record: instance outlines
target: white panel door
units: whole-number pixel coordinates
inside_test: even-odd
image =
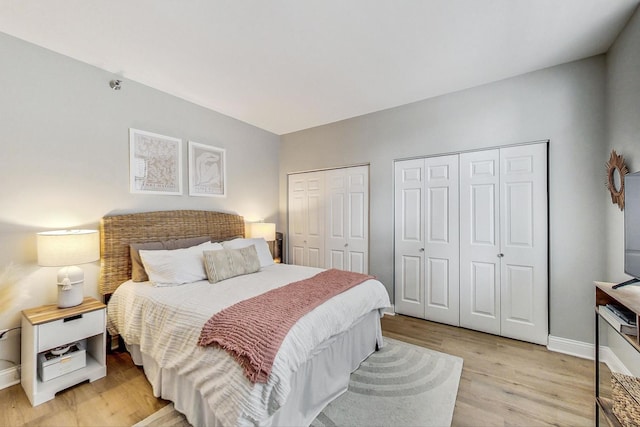
[[[301,174],[294,174],[289,176],[289,244],[290,264],[301,265],[316,267],[324,267],[324,176],[320,171]]]
[[[301,175],[289,175],[289,194],[288,201],[289,223],[289,258],[288,262],[295,265],[305,265],[306,242],[306,216],[308,203],[307,200],[307,186],[306,179]]]
[[[368,166],[361,166],[346,169],[348,189],[347,195],[348,209],[346,213],[347,231],[347,243],[346,251],[348,259],[348,270],[365,274],[369,272],[369,171]]]
[[[425,158],[424,180],[425,218],[424,228],[426,232],[424,237],[425,259],[424,281],[425,293],[425,319],[458,326],[459,322],[459,227],[458,204],[458,155]]]
[[[345,221],[347,200],[347,193],[346,176],[342,171],[338,170],[329,171],[326,180],[327,191],[326,210],[326,248],[325,257],[327,268],[334,268],[343,270],[347,270],[347,262],[345,250],[345,246],[347,239],[347,233]]]
[[[326,195],[326,251],[325,258],[326,268],[334,268],[363,273],[368,273],[368,166],[359,166],[325,171]]]
[[[397,313],[421,318],[425,318],[424,267],[425,254],[424,241],[425,218],[424,197],[425,163],[424,159],[416,159],[396,162],[394,168],[395,195],[394,206],[395,221],[394,240],[395,245],[394,268],[395,273],[394,280],[395,286],[394,299],[395,309]]]
[[[503,257],[501,261],[501,335],[508,337],[546,345],[548,340],[548,292],[547,177],[547,144],[534,144],[500,149],[501,225],[500,234]]]
[[[395,164],[395,302],[396,312],[454,325],[458,315],[460,326],[535,343],[548,344],[548,239],[547,144],[532,144],[498,149],[464,153],[457,155],[400,161]]]
[[[460,326],[495,334],[500,334],[500,261],[501,257],[499,235],[499,150],[489,150],[460,154]]]

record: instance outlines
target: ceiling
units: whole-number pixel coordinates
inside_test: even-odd
[[[128,80],[133,80],[278,134],[283,134],[370,113],[606,52],[638,5],[640,0],[210,0],[180,1],[176,0],[0,0],[0,31],[111,72],[123,80],[123,91]]]

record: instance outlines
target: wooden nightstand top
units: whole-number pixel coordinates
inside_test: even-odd
[[[92,297],[85,297],[82,303],[74,307],[62,308],[58,308],[56,303],[28,309],[22,311],[24,316],[32,325],[36,325],[56,320],[105,308],[106,305]]]

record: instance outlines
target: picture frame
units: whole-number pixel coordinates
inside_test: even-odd
[[[226,197],[227,193],[226,168],[226,150],[221,148],[199,143],[193,141],[189,141],[188,147],[189,181],[189,195],[200,197]]]
[[[176,138],[131,128],[129,132],[130,156],[130,193],[169,195],[182,195],[182,140]]]

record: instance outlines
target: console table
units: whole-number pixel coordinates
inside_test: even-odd
[[[640,287],[636,286],[627,286],[616,289],[613,289],[614,283],[600,282],[595,282],[595,298],[596,302],[595,313],[595,376],[596,426],[599,426],[599,416],[601,410],[610,425],[615,426],[620,426],[621,424],[613,413],[613,400],[600,396],[599,355],[599,320],[600,316],[599,305],[614,304],[622,305],[636,314],[636,324],[640,325],[638,322],[638,316],[640,313]],[[640,338],[637,331],[635,336],[625,334],[612,328],[630,344],[636,351],[640,352]]]

